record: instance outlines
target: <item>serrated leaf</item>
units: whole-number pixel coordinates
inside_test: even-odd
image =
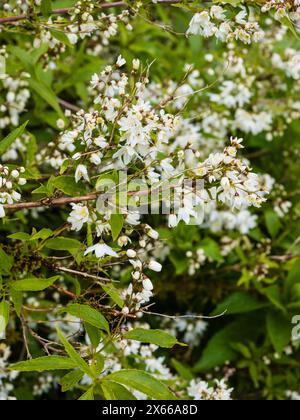
[[[95,309],[89,306],[90,305],[76,304],[71,304],[67,306],[65,310],[71,315],[79,318],[85,322],[95,327],[105,331],[109,333],[109,326],[108,322],[102,314]]]
[[[112,381],[129,387],[139,391],[147,395],[152,399],[157,400],[175,400],[176,398],[174,394],[170,391],[166,385],[159,381],[149,374],[143,371],[137,370],[131,369],[133,370],[128,369],[113,373],[105,377],[104,380]]]
[[[128,391],[124,386],[115,382],[106,380],[101,385],[105,399],[108,400],[119,400],[123,401],[130,400],[136,400],[136,399],[133,394]]]
[[[119,292],[118,289],[117,289],[111,285],[101,285],[102,288],[111,298],[120,308],[123,308],[124,306],[124,302],[121,297]]]
[[[42,291],[46,289],[55,283],[60,277],[61,276],[55,276],[48,279],[42,279],[34,277],[29,278],[17,281],[13,283],[12,284],[12,288],[13,288],[17,291],[25,292],[26,291]]]
[[[75,363],[69,358],[60,356],[45,356],[38,358],[29,360],[10,365],[9,369],[13,371],[25,372],[38,371],[38,372],[56,370],[66,370],[73,369],[77,367]]]
[[[62,237],[55,237],[57,238],[49,239],[44,245],[45,247],[52,250],[61,251],[68,251],[72,254],[77,253],[82,246],[82,245],[80,241],[74,239]]]
[[[112,233],[113,241],[115,241],[119,236],[123,228],[124,224],[124,216],[121,214],[112,214],[110,220],[110,224]]]
[[[82,183],[76,183],[74,177],[70,176],[61,176],[54,178],[51,180],[51,184],[57,189],[67,195],[72,196],[76,196],[81,195],[85,193],[85,189]]]
[[[144,343],[154,344],[160,347],[165,348],[171,348],[175,346],[175,345],[186,346],[185,344],[178,342],[176,338],[165,331],[159,330],[136,328],[123,335],[126,339],[138,341]]]
[[[60,379],[60,384],[62,388],[62,392],[65,392],[72,389],[73,388],[80,382],[84,375],[85,374],[81,371],[79,370],[75,370],[70,372]]]
[[[70,358],[79,369],[90,377],[93,377],[93,373],[91,369],[87,363],[84,360],[76,351],[73,347],[67,340],[61,332],[57,326],[56,327],[56,328],[59,338]]]
[[[92,401],[94,400],[94,387],[92,387],[88,389],[79,399],[79,400],[83,400]]]

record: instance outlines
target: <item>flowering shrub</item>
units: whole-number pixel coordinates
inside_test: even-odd
[[[0,0],[0,234],[0,399],[162,400],[299,399],[299,357],[300,263],[299,186],[300,48],[299,41],[300,1],[296,0],[210,2],[165,0],[133,2]]]

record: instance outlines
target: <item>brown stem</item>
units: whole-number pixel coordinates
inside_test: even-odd
[[[8,210],[16,210],[29,209],[45,207],[49,207],[62,206],[66,204],[77,203],[88,201],[95,201],[98,197],[98,193],[92,193],[84,196],[74,197],[69,197],[53,198],[44,199],[39,201],[22,203],[11,204],[7,204],[2,207]]]
[[[63,108],[77,113],[79,110],[80,112],[80,108],[75,105],[70,103],[67,101],[60,98],[58,98],[58,101],[59,103]]]
[[[11,16],[3,18],[0,18],[0,24],[13,23],[18,22],[24,20],[25,20],[29,17],[25,14],[21,14],[23,15],[15,16]],[[129,7],[128,3],[121,1],[117,1],[119,2],[105,3],[101,4],[98,6],[102,9],[108,9],[116,7],[117,8],[122,8]],[[61,9],[56,9],[52,11],[52,14],[60,15],[65,14],[69,14],[70,12],[73,8],[63,8]],[[158,0],[158,3],[163,4],[175,4],[180,3],[183,1],[181,0]]]
[[[84,278],[93,280],[99,282],[97,283],[105,282],[103,283],[107,283],[111,282],[111,280],[106,278],[99,277],[91,274],[79,271],[78,271],[64,267],[58,266],[52,266],[51,268],[56,271],[56,270],[59,271],[64,272],[69,274],[73,274],[79,277],[83,277]]]

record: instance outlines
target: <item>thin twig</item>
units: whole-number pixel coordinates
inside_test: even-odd
[[[147,315],[149,315],[160,316],[158,317],[168,318],[173,320],[182,319],[206,319],[211,320],[219,318],[223,316],[227,313],[227,310],[224,311],[224,312],[218,315],[209,317],[209,316],[189,315],[181,315],[183,316],[177,315],[179,316],[173,315],[169,315],[152,312],[146,311],[141,311]]]
[[[79,271],[78,271],[64,267],[58,266],[53,266],[52,269],[55,270],[71,274],[88,279],[94,280],[98,282],[97,283],[101,284],[101,282],[107,283],[111,282],[111,280],[107,278],[100,277],[87,273]]]
[[[22,331],[23,335],[24,344],[26,351],[27,355],[27,359],[32,359],[32,356],[30,352],[28,342],[26,330],[28,329],[28,325],[26,319],[22,316],[20,318],[22,327]]]
[[[0,24],[10,24],[22,21],[28,19],[28,15],[24,14],[21,14],[23,15],[4,17],[6,18],[0,18]],[[99,4],[99,8],[103,9],[120,8],[126,8],[126,7],[130,8],[129,4],[123,1],[120,1],[116,2]],[[58,15],[69,14],[74,8],[72,7],[70,8],[66,8],[56,9],[51,12],[54,15]],[[168,5],[177,4],[182,2],[182,0],[158,0],[157,4],[164,4]]]
[[[4,205],[4,208],[10,210],[32,209],[34,208],[49,207],[62,206],[66,204],[77,203],[88,201],[93,201],[97,199],[100,193],[92,193],[84,196],[74,197],[69,197],[53,198],[49,198],[38,201],[32,202],[28,202],[12,204],[8,204]]]
[[[67,101],[60,98],[58,98],[58,101],[59,103],[63,108],[77,113],[81,108],[73,104],[72,104]]]

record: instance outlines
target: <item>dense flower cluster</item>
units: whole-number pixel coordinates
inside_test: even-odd
[[[207,38],[214,36],[219,40],[223,42],[229,42],[232,40],[238,40],[246,44],[250,44],[253,42],[259,42],[264,37],[264,33],[257,22],[250,17],[245,7],[243,8],[231,19],[227,18],[226,10],[220,6],[213,6],[207,11],[205,10],[194,15],[187,31],[187,35],[201,35]]]
[[[0,400],[15,400],[16,398],[11,395],[11,392],[14,388],[13,384],[13,380],[17,377],[17,373],[11,372],[8,371],[9,362],[9,358],[11,354],[10,348],[5,345],[6,344],[1,343],[0,346]]]
[[[63,398],[60,388],[72,399],[136,398],[141,400],[174,397],[191,400],[272,399],[299,399],[299,373],[294,367],[299,357],[299,237],[300,199],[299,190],[300,46],[295,36],[300,22],[300,1],[270,0],[262,4],[243,2],[215,4],[180,2],[147,1],[112,9],[109,3],[85,0],[70,2],[66,9],[54,10],[56,2],[0,0],[4,12],[0,19],[1,58],[0,91],[0,338],[6,344],[0,344],[0,400],[26,397],[55,399]],[[193,13],[187,33],[182,33],[191,15],[187,9]],[[157,386],[143,386],[148,379]],[[76,352],[76,368],[70,361]]]
[[[25,173],[25,168],[23,167],[16,169],[11,170],[6,166],[0,165],[0,218],[5,217],[5,213],[3,205],[6,204],[12,204],[21,200],[21,194],[17,191],[20,187],[25,185],[28,181],[21,175]]]

